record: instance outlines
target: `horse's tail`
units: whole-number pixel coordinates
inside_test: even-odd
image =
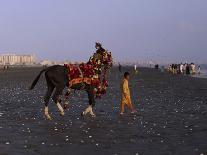
[[[29,88],[29,90],[32,90],[34,88],[38,81],[42,73],[46,71],[46,69],[44,69],[41,71],[40,72],[37,77],[36,77],[32,83],[32,84]]]

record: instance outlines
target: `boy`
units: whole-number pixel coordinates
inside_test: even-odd
[[[121,106],[121,110],[120,114],[123,115],[124,111],[125,104],[126,106],[127,104],[127,106],[131,111],[131,113],[135,113],[137,111],[133,108],[130,95],[130,91],[128,86],[129,74],[130,76],[129,72],[125,72],[124,74],[124,78],[121,83],[121,91],[122,95]]]

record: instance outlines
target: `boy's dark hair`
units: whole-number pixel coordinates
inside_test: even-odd
[[[125,78],[131,74],[129,72],[125,72],[124,75]]]

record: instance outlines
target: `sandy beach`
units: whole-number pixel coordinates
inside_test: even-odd
[[[63,117],[59,116],[56,105],[51,102],[49,106],[53,121],[47,121],[43,116],[43,97],[46,90],[46,85],[43,75],[34,90],[30,91],[27,88],[42,68],[22,68],[12,69],[5,71],[0,71],[0,150],[0,155],[31,155],[42,154],[61,155],[65,154],[76,155],[83,154],[116,155],[194,155],[207,154],[207,79],[197,78],[179,75],[171,75],[167,73],[162,73],[158,70],[144,68],[140,68],[138,75],[133,74],[133,67],[125,67],[122,72],[127,71],[131,72],[130,86],[132,95],[133,102],[138,112],[136,115],[130,114],[128,110],[123,116],[119,116],[120,96],[119,92],[121,75],[116,67],[111,70],[107,94],[100,99],[96,99],[96,106],[94,110],[97,116],[96,118],[87,117],[81,117],[80,114],[87,106],[87,93],[78,91],[72,94],[70,100],[70,106]]]

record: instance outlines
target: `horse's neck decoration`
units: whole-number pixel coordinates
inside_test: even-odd
[[[69,70],[69,76],[68,74],[69,80],[69,88],[75,85],[76,84],[82,84],[86,83],[94,86],[94,92],[96,96],[97,97],[101,97],[101,95],[106,93],[106,90],[108,86],[108,72],[111,67],[113,62],[111,52],[106,51],[106,50],[101,47],[92,55],[87,63],[83,63],[75,65],[73,64],[65,64],[65,66],[67,66]]]

